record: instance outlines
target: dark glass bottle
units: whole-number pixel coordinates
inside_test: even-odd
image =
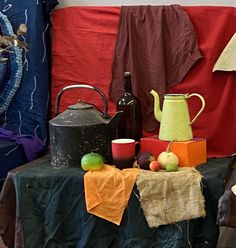
[[[131,138],[137,140],[135,141],[139,141],[142,135],[142,123],[141,104],[139,99],[133,94],[132,90],[131,77],[131,73],[129,72],[125,72],[124,75],[124,92],[123,96],[119,99],[118,100],[116,106],[117,111],[123,111],[118,127],[118,138]]]

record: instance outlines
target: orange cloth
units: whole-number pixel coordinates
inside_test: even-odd
[[[103,169],[98,171],[88,171],[84,176],[84,183],[85,193],[86,207],[88,212],[102,218],[114,223],[120,225],[121,220],[135,182],[139,169],[135,168],[131,168],[122,170],[116,168],[108,165],[105,165]]]

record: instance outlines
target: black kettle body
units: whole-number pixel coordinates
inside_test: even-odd
[[[116,136],[116,131],[122,112],[118,112],[112,117],[109,116],[107,112],[108,106],[105,94],[98,88],[90,85],[82,84],[77,84],[64,87],[57,95],[55,107],[55,113],[56,117],[49,121],[50,146],[51,160],[52,165],[56,167],[61,167],[66,166],[75,167],[80,166],[80,162],[83,155],[87,153],[94,152],[101,154],[103,157],[106,164],[112,162],[111,147],[111,140]],[[60,100],[63,93],[68,89],[81,88],[92,89],[99,93],[102,97],[104,105],[104,111],[100,111],[92,105],[81,101],[74,105],[69,106],[68,109],[60,114],[58,114]]]

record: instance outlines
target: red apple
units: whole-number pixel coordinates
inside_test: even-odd
[[[161,165],[157,162],[159,161],[153,160],[155,161],[151,161],[149,165],[149,167],[151,171],[159,171],[161,169]]]

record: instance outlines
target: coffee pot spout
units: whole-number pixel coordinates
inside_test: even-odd
[[[162,113],[160,109],[160,101],[158,93],[154,90],[152,89],[150,93],[151,94],[153,95],[154,99],[154,116],[157,121],[161,122],[161,119]]]

